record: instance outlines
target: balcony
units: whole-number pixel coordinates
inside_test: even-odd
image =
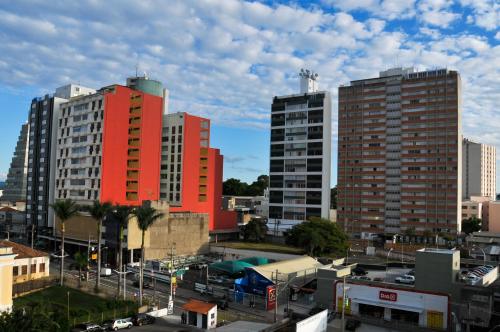
[[[134,117],[129,119],[129,124],[132,125],[139,125],[141,122],[141,118],[139,117]]]
[[[139,168],[139,161],[137,160],[128,160],[127,163],[127,167],[130,168]]]
[[[138,196],[137,192],[127,192],[126,195],[126,199],[129,201],[136,201],[138,200]]]
[[[138,180],[139,176],[139,172],[135,170],[131,170],[127,171],[127,178],[129,179]]]
[[[132,139],[128,139],[128,144],[129,146],[138,147],[140,146],[140,140],[138,138],[134,138]]]
[[[129,149],[128,152],[128,157],[139,157],[139,153],[140,154],[138,149]]]
[[[129,134],[129,136],[139,136],[140,134],[140,129],[139,127],[135,127],[133,128],[129,128],[128,132]]]
[[[127,191],[134,191],[138,190],[138,182],[136,181],[127,181],[126,188]]]

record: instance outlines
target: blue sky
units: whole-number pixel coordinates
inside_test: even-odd
[[[78,83],[95,88],[114,83],[123,83],[126,77],[134,74],[136,66],[151,77],[162,81],[171,93],[170,111],[183,111],[212,118],[212,146],[220,148],[225,157],[224,175],[250,181],[268,170],[269,112],[272,96],[297,92],[297,74],[300,68],[309,68],[320,73],[320,87],[331,91],[333,100],[332,141],[332,184],[336,183],[337,87],[351,80],[377,76],[379,71],[396,66],[414,66],[420,70],[444,67],[460,71],[462,78],[463,106],[463,131],[465,136],[484,143],[500,145],[500,111],[497,106],[500,95],[500,4],[494,0],[435,0],[409,1],[399,0],[241,1],[231,0],[135,1],[108,0],[52,1],[18,1],[2,1],[0,9],[0,130],[0,178],[5,177],[21,125],[27,118],[28,107],[33,97],[54,91],[56,87],[70,83]]]

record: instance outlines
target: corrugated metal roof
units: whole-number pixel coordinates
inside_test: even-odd
[[[257,266],[251,268],[266,278],[274,282],[273,279],[277,269],[280,275],[286,275],[310,269],[321,267],[323,266],[320,262],[309,256],[304,256],[297,258],[263,265]]]

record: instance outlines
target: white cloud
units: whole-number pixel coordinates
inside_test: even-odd
[[[449,0],[423,0],[418,3],[419,16],[418,14],[419,19],[428,24],[439,27],[446,28],[452,22],[459,18],[460,14],[452,12],[450,7],[453,5],[453,1]]]
[[[379,71],[396,66],[415,66],[419,69],[445,67],[457,70],[461,73],[463,83],[464,135],[492,144],[500,143],[500,125],[496,122],[483,120],[500,116],[496,103],[500,98],[500,47],[480,33],[451,33],[449,29],[441,29],[458,23],[461,14],[452,12],[456,5],[444,0],[410,1],[345,1],[329,0],[327,9],[303,8],[296,5],[270,5],[232,0],[176,1],[167,6],[161,1],[124,2],[119,0],[66,2],[50,1],[34,3],[22,0],[2,5],[0,13],[0,86],[10,89],[34,88],[41,93],[50,92],[59,85],[77,81],[85,85],[97,87],[113,83],[123,83],[126,76],[133,75],[137,64],[152,77],[161,80],[171,92],[171,111],[185,111],[211,118],[214,123],[237,127],[252,127],[262,131],[268,127],[270,103],[274,95],[289,94],[297,91],[297,71],[304,66],[320,72],[320,86],[332,92],[335,123],[338,86],[351,80],[377,76]],[[461,5],[467,7],[473,23],[488,28],[490,23],[479,23],[479,18],[498,13],[497,4],[486,1],[463,1]],[[412,18],[409,24],[395,26],[391,20]],[[370,19],[359,19],[356,10],[372,13]],[[500,41],[500,33],[496,33],[495,39]]]
[[[467,23],[471,24],[473,23],[482,28],[489,30],[494,30],[499,28],[500,24],[500,2],[493,0],[460,0],[462,6],[471,8],[473,13],[467,19]]]

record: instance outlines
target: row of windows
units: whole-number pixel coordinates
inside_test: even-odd
[[[20,271],[19,270],[19,266],[13,266],[13,276],[15,277],[21,275],[27,275],[28,273],[28,265],[22,265]],[[38,272],[41,273],[45,272],[45,263],[42,263],[38,265]],[[31,273],[37,273],[37,264],[31,264],[30,274]]]

